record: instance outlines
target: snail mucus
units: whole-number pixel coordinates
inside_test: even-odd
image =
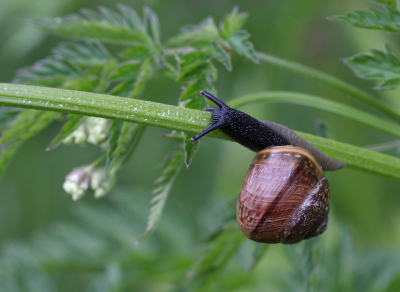
[[[257,153],[249,168],[238,199],[236,214],[240,229],[247,238],[258,242],[292,244],[322,234],[327,227],[329,208],[329,184],[322,170],[335,170],[345,167],[345,163],[334,160],[326,155],[285,126],[268,121],[258,120],[244,113],[229,107],[223,102],[202,89],[199,93],[215,103],[218,107],[209,107],[204,110],[212,112],[211,125],[190,140],[194,142],[214,130],[219,129],[236,142]]]

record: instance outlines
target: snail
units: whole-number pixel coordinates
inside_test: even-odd
[[[202,89],[199,93],[215,103],[218,107],[210,107],[203,109],[212,112],[211,124],[200,133],[191,139],[192,143],[218,128],[234,141],[257,153],[248,171],[237,202],[236,214],[240,229],[247,238],[258,242],[292,244],[322,234],[327,227],[329,208],[329,184],[322,170],[334,170],[346,167],[345,163],[337,161],[327,156],[318,149],[300,137],[287,127],[268,121],[258,120],[244,113],[229,107],[223,102]]]

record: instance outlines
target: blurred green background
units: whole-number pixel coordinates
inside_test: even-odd
[[[73,168],[91,163],[101,151],[91,146],[80,148],[63,146],[46,153],[45,148],[56,134],[60,124],[53,124],[23,146],[14,158],[0,184],[0,239],[3,247],[30,241],[39,234],[55,228],[59,222],[81,222],[76,215],[79,206],[108,206],[113,196],[124,195],[133,198],[137,216],[132,223],[132,239],[139,237],[145,226],[152,181],[161,171],[155,168],[176,145],[160,136],[165,130],[148,127],[141,143],[131,161],[119,175],[116,189],[106,199],[94,200],[89,194],[81,201],[73,202],[62,188],[63,179]],[[211,14],[217,21],[236,5],[242,10],[251,13],[245,28],[252,34],[251,40],[257,50],[301,63],[340,78],[371,93],[372,83],[356,78],[340,60],[371,48],[381,49],[384,42],[392,44],[394,48],[399,48],[399,41],[390,35],[380,32],[360,30],[329,21],[325,17],[368,8],[368,2],[355,0],[327,1],[316,0],[220,1],[173,0],[167,1],[150,0],[146,1],[119,1],[140,12],[145,5],[154,10],[160,19],[163,41],[175,35],[183,25],[197,23]],[[164,283],[175,280],[168,270],[168,255],[180,253],[189,257],[198,247],[199,241],[215,222],[220,204],[235,198],[254,154],[236,144],[205,138],[189,169],[182,170],[172,189],[159,228],[137,248],[132,240],[132,249],[147,256],[149,246],[155,247],[158,253],[165,255],[155,262],[149,254],[150,263],[160,265],[158,273],[166,275],[157,281]],[[332,221],[346,224],[360,251],[369,247],[378,247],[398,254],[400,247],[400,183],[349,168],[328,174],[331,190]],[[52,49],[61,39],[24,23],[24,19],[60,16],[78,12],[82,7],[95,9],[100,5],[115,8],[115,1],[39,0],[1,0],[0,5],[0,82],[10,82],[18,68],[32,65],[36,61],[49,55]],[[363,108],[343,94],[315,81],[266,64],[255,65],[249,61],[234,60],[232,73],[220,66],[216,87],[220,98],[226,101],[242,94],[268,90],[298,91],[317,95]],[[326,113],[300,106],[283,104],[270,104],[262,106],[248,106],[242,109],[256,117],[273,121],[303,132],[317,134],[317,123],[322,121],[328,125],[332,139],[360,146],[365,146],[391,141],[392,137]],[[275,245],[270,248],[253,274],[247,275],[234,265],[230,270],[249,287],[260,287],[268,281],[265,274],[273,275],[290,267],[281,245]],[[179,96],[179,86],[168,79],[151,79],[141,98],[175,105]],[[398,91],[372,92],[383,101],[399,109]],[[148,282],[136,291],[163,291],[169,287],[165,284],[153,285]],[[78,291],[73,287],[84,287],[84,278],[64,286],[66,291]],[[326,236],[333,232],[335,228],[328,228]],[[391,155],[400,155],[396,150]]]

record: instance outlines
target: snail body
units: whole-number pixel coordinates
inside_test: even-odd
[[[237,204],[237,218],[240,228],[245,236],[252,240],[265,243],[279,243],[290,244],[322,234],[327,227],[329,208],[329,184],[321,169],[333,170],[342,168],[346,165],[327,156],[286,127],[281,125],[266,121],[259,121],[244,113],[228,107],[227,105],[202,89],[199,93],[216,103],[218,107],[206,108],[205,111],[212,111],[212,124],[190,140],[194,142],[206,134],[216,129],[220,129],[233,140],[250,149],[257,152],[255,157],[248,171],[240,192]]]

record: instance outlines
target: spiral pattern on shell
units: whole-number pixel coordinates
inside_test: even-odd
[[[310,153],[299,147],[289,145],[270,147],[262,150],[257,153],[248,171],[241,189],[237,205],[237,219],[241,230],[248,238],[258,242],[291,244],[323,233],[327,227],[329,207],[329,186],[320,166]]]

